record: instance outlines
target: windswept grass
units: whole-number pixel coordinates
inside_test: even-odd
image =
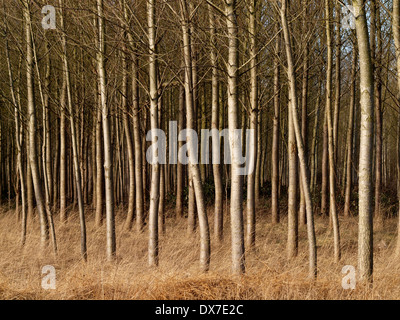
[[[199,234],[188,236],[186,232],[186,220],[167,219],[167,235],[160,237],[160,265],[158,269],[149,269],[147,265],[147,232],[138,235],[135,230],[125,231],[123,226],[126,211],[119,209],[117,213],[117,261],[112,264],[105,262],[105,226],[96,230],[90,208],[87,208],[88,220],[88,263],[80,260],[79,225],[77,213],[72,213],[67,224],[61,225],[56,214],[55,219],[59,253],[56,259],[51,252],[51,248],[41,253],[39,242],[39,228],[37,219],[29,222],[27,244],[23,249],[20,245],[20,227],[16,220],[14,211],[1,211],[0,216],[0,299],[216,299],[400,299],[400,264],[393,257],[397,220],[392,219],[377,227],[375,232],[374,275],[374,287],[370,288],[358,284],[355,290],[342,290],[342,267],[346,265],[357,266],[357,218],[340,219],[342,250],[342,260],[337,266],[333,261],[333,235],[327,218],[316,217],[316,228],[318,251],[318,281],[307,280],[307,249],[306,226],[299,226],[299,255],[292,262],[286,259],[287,222],[285,216],[279,225],[272,225],[265,211],[260,210],[257,222],[257,245],[254,251],[246,253],[246,275],[239,277],[231,274],[229,221],[225,221],[225,238],[221,245],[212,240],[211,271],[201,275],[198,261],[199,253]],[[41,288],[42,268],[45,264],[56,267],[57,289],[47,291]],[[209,210],[210,220],[212,231],[212,211]]]

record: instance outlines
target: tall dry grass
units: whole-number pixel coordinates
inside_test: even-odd
[[[124,231],[123,224],[126,211],[119,209],[117,213],[117,261],[113,264],[107,263],[105,257],[105,227],[95,229],[91,210],[87,207],[88,263],[83,262],[80,258],[80,244],[78,214],[72,213],[67,224],[61,225],[55,216],[57,238],[59,249],[58,258],[54,257],[50,249],[42,254],[39,244],[39,228],[37,219],[29,222],[26,247],[20,248],[20,227],[17,223],[14,211],[0,211],[0,299],[231,299],[400,299],[400,263],[393,258],[393,248],[396,238],[397,219],[387,220],[375,230],[374,288],[357,285],[356,290],[343,290],[341,284],[343,275],[341,271],[344,265],[357,266],[357,218],[340,219],[341,236],[343,257],[339,265],[333,262],[333,235],[327,218],[316,217],[316,226],[318,253],[318,281],[307,280],[307,249],[306,226],[299,226],[299,256],[291,262],[286,259],[287,220],[283,217],[280,225],[271,225],[269,216],[262,210],[258,212],[257,231],[257,245],[254,251],[246,254],[246,274],[241,277],[232,275],[230,269],[230,242],[229,221],[225,221],[225,239],[221,245],[212,240],[211,271],[202,275],[198,266],[199,248],[199,235],[188,236],[186,232],[186,220],[167,219],[167,235],[160,237],[160,267],[152,270],[147,265],[147,232],[138,235],[135,231]],[[47,291],[41,288],[42,268],[45,264],[56,267],[57,289]]]

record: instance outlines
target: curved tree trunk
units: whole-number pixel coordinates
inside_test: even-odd
[[[296,80],[292,52],[292,47],[290,37],[289,28],[287,20],[287,1],[283,0],[280,12],[285,42],[286,53],[288,62],[288,73],[290,96],[289,94],[290,104],[289,112],[292,116],[293,125],[295,133],[299,159],[302,183],[306,203],[307,223],[307,229],[309,248],[309,278],[316,278],[317,274],[317,255],[315,234],[314,223],[314,219],[312,209],[312,204],[309,181],[308,170],[308,166],[305,155],[304,146],[302,139],[301,130],[297,114],[298,110],[297,105]]]
[[[203,191],[201,181],[200,170],[195,158],[196,151],[192,135],[188,134],[187,139],[189,158],[189,176],[192,180],[196,201],[198,215],[199,219],[200,237],[200,266],[203,272],[207,272],[209,270],[210,260],[210,238],[208,221],[205,204]],[[187,130],[195,130],[193,102],[194,101],[193,94],[192,62],[191,59],[192,55],[191,51],[190,38],[189,15],[186,2],[182,0],[180,2],[182,21],[182,28],[184,49],[185,75],[185,93],[186,101],[187,123]]]
[[[24,4],[25,36],[27,49],[26,58],[27,92],[28,111],[29,119],[28,132],[29,130],[29,157],[33,184],[40,221],[41,237],[41,244],[43,249],[47,245],[49,237],[49,224],[48,215],[46,212],[46,207],[43,195],[42,182],[41,184],[38,165],[37,152],[36,147],[37,143],[36,138],[36,116],[34,90],[34,68],[33,70],[34,60],[33,45],[31,27],[31,19],[30,2],[25,0]],[[55,238],[54,228],[52,228],[52,241],[54,253],[57,254],[57,246]]]
[[[71,93],[70,77],[68,60],[67,53],[67,42],[65,32],[62,32],[62,40],[63,52],[62,56],[63,64],[63,77],[66,84],[67,95],[68,101],[68,108],[70,120],[71,136],[72,141],[73,159],[73,163],[78,205],[81,231],[81,252],[82,256],[85,261],[87,260],[86,228],[84,208],[82,193],[81,173],[79,169],[79,159],[77,141],[77,135],[75,126],[73,104]],[[60,10],[60,28],[64,31],[64,20],[63,9],[64,5],[63,0],[59,0]]]

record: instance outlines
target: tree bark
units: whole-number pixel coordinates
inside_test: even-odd
[[[293,60],[289,28],[287,18],[287,2],[284,0],[282,3],[280,12],[285,42],[286,53],[288,62],[288,67],[287,71],[288,73],[290,96],[289,94],[290,104],[289,112],[292,116],[293,125],[295,133],[301,172],[301,179],[306,203],[307,225],[307,231],[309,247],[309,278],[316,278],[317,274],[317,255],[315,234],[314,223],[314,219],[312,209],[312,204],[309,181],[308,170],[308,166],[305,155],[304,146],[302,139],[301,130],[297,114],[298,110],[297,105],[296,79]]]
[[[193,143],[193,138],[191,134],[187,134],[187,139],[189,158],[189,176],[192,180],[196,201],[198,215],[199,219],[200,237],[200,266],[203,272],[207,272],[209,270],[210,260],[210,238],[208,221],[205,204],[203,191],[201,181],[200,170],[198,165],[194,156],[196,152],[194,148],[196,147]],[[191,62],[192,55],[191,51],[190,30],[189,23],[190,25],[189,14],[187,4],[184,0],[181,0],[180,3],[182,19],[181,24],[183,36],[185,71],[185,92],[186,102],[187,124],[187,129],[191,130],[195,130],[194,119],[194,114],[193,103],[194,99],[193,95],[192,60]]]
[[[98,28],[98,40],[97,65],[99,80],[100,97],[102,114],[103,135],[104,147],[104,166],[105,188],[106,218],[106,252],[108,261],[115,261],[116,253],[115,222],[113,184],[113,170],[111,138],[109,116],[109,108],[107,102],[107,84],[105,65],[105,30],[103,8],[103,0],[97,0]]]
[[[212,116],[211,125],[213,130],[219,130],[219,97],[217,56],[215,34],[215,18],[212,7],[210,4],[208,8],[209,12],[209,19],[211,38],[211,47],[210,56],[212,68],[212,94],[211,98],[212,108]],[[213,172],[215,188],[215,198],[214,221],[214,238],[221,242],[223,238],[223,186],[221,174],[221,168],[220,163],[213,162]],[[216,152],[220,154],[220,150],[213,148],[212,159],[216,156]]]
[[[274,110],[273,127],[272,156],[271,163],[272,167],[271,180],[271,200],[272,222],[275,224],[279,223],[279,216],[280,212],[279,203],[279,136],[280,126],[279,124],[280,116],[280,62],[278,56],[279,55],[281,38],[279,34],[277,37],[275,47],[275,53],[276,57],[274,60]],[[279,33],[279,27],[277,23],[275,31]]]
[[[36,116],[34,90],[34,71],[33,67],[34,63],[33,54],[33,45],[31,25],[31,17],[30,2],[25,0],[24,5],[25,32],[26,44],[27,48],[26,57],[27,95],[29,122],[29,156],[32,178],[35,195],[40,222],[41,236],[41,244],[43,249],[47,245],[49,237],[49,223],[52,228],[52,222],[48,220],[49,215],[46,210],[43,194],[42,184],[40,180],[36,146]],[[51,229],[51,237],[54,253],[57,254],[57,246],[55,237],[54,228]]]
[[[153,148],[153,163],[150,165],[152,170],[151,175],[150,204],[149,215],[149,251],[148,255],[150,267],[158,266],[159,262],[159,250],[158,227],[158,214],[160,191],[160,165],[155,151]],[[149,0],[147,4],[148,29],[149,47],[149,69],[150,91],[150,117],[151,129],[154,130],[158,129],[158,103],[157,70],[156,41],[155,10],[155,0]],[[155,135],[152,135],[152,145],[155,146],[157,142]]]
[[[63,0],[59,0],[60,12],[60,26],[63,31],[62,36],[62,47],[63,52],[62,56],[63,64],[63,81],[65,81],[66,85],[68,105],[68,109],[70,120],[71,136],[72,142],[73,158],[73,162],[75,181],[76,188],[79,213],[80,226],[81,230],[81,254],[84,261],[87,261],[86,227],[84,208],[82,193],[81,173],[79,169],[79,159],[77,141],[77,137],[74,118],[74,114],[72,97],[71,93],[70,76],[68,59],[67,52],[67,42],[64,30],[64,4]]]
[[[361,97],[360,101],[361,107],[361,114],[359,169],[359,226],[358,249],[358,271],[362,281],[372,282],[373,268],[373,227],[372,204],[372,160],[373,146],[372,142],[373,130],[374,108],[373,94],[374,90],[374,83],[367,21],[365,11],[365,0],[353,0],[353,5],[355,10],[356,22],[356,28],[358,43],[360,62],[360,89]]]
[[[351,210],[351,196],[353,180],[352,177],[353,155],[354,151],[353,145],[354,125],[354,115],[356,99],[356,83],[357,61],[358,56],[357,51],[356,42],[354,42],[353,47],[352,67],[351,76],[350,100],[349,113],[348,127],[347,136],[347,143],[346,141],[347,149],[346,174],[346,182],[345,199],[344,216],[349,218]]]
[[[330,22],[331,15],[330,0],[325,0],[325,16],[326,22],[327,44],[327,72],[326,95],[326,110],[328,130],[328,137],[329,169],[329,180],[330,202],[330,218],[333,225],[334,239],[334,258],[336,263],[338,263],[341,257],[340,248],[340,241],[339,224],[336,205],[336,185],[335,156],[332,117],[331,103],[332,99],[331,97],[332,89],[332,67],[333,61],[332,44]]]
[[[123,120],[126,143],[128,156],[129,180],[128,210],[126,219],[125,224],[126,229],[129,230],[132,228],[134,216],[135,196],[135,172],[134,149],[132,139],[131,128],[129,118],[128,99],[127,101],[128,93],[128,66],[126,49],[128,48],[124,44],[124,50],[122,54],[122,66],[123,70],[122,91],[122,98]],[[126,5],[125,0],[123,3],[125,16],[126,16]],[[125,33],[125,39],[129,40],[126,31]],[[133,78],[137,75],[133,74]],[[136,64],[136,61],[131,62]],[[136,81],[135,79],[132,81]]]
[[[243,178],[240,174],[240,168],[238,156],[242,149],[239,143],[240,138],[235,136],[235,130],[238,129],[238,53],[238,28],[236,12],[236,0],[227,0],[225,3],[225,10],[228,35],[228,62],[227,66],[228,82],[228,86],[227,90],[228,94],[228,122],[230,146],[232,163],[231,166],[231,195],[230,204],[231,222],[232,256],[232,269],[235,274],[245,273],[244,227],[243,216],[242,198]]]
[[[250,67],[250,120],[250,130],[254,132],[254,133],[249,142],[250,158],[246,160],[249,162],[250,167],[255,167],[257,157],[260,156],[260,150],[257,150],[256,145],[257,140],[258,114],[258,84],[257,51],[256,26],[257,22],[256,20],[257,0],[252,0],[249,7],[250,15],[249,28],[250,44],[249,53],[251,58]],[[249,173],[247,177],[247,233],[247,245],[249,249],[254,248],[256,240],[256,218],[255,195],[255,171]],[[242,128],[242,132],[244,132],[244,128]],[[242,142],[246,141],[242,138]]]
[[[397,81],[397,95],[400,99],[400,0],[393,0],[393,20],[392,24],[394,41],[395,45],[396,53]],[[400,115],[399,114],[398,125],[397,150],[397,163],[396,161],[397,169],[397,186],[398,208],[398,212],[400,213]],[[398,218],[397,239],[395,252],[398,259],[400,256],[400,214],[399,214]]]

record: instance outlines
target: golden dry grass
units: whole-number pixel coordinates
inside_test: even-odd
[[[199,247],[198,235],[187,237],[185,220],[167,219],[167,235],[160,238],[160,267],[151,271],[147,265],[147,232],[139,235],[134,231],[126,232],[123,227],[124,210],[118,210],[117,221],[117,261],[113,264],[105,263],[105,227],[96,230],[88,207],[88,263],[80,260],[79,225],[76,214],[70,216],[68,223],[62,226],[55,217],[59,254],[56,260],[49,249],[46,253],[40,253],[38,221],[29,222],[27,244],[23,249],[19,244],[20,230],[13,211],[0,213],[0,299],[197,299],[341,299],[400,299],[400,264],[393,259],[393,248],[396,238],[397,219],[388,220],[375,229],[375,244],[374,287],[370,288],[358,284],[355,290],[343,290],[341,285],[342,277],[341,270],[344,265],[357,266],[357,218],[341,219],[342,261],[337,266],[333,261],[333,238],[328,219],[317,217],[316,224],[318,251],[318,281],[307,280],[307,242],[305,225],[300,227],[299,238],[299,256],[289,263],[286,258],[286,242],[287,226],[285,217],[277,226],[271,225],[265,211],[260,210],[257,228],[257,245],[254,251],[246,255],[246,275],[239,277],[230,273],[230,250],[229,221],[225,222],[225,240],[220,245],[212,241],[211,271],[206,274],[200,274],[198,265]],[[42,270],[43,265],[53,265],[57,272],[57,289],[47,291],[41,288]]]

